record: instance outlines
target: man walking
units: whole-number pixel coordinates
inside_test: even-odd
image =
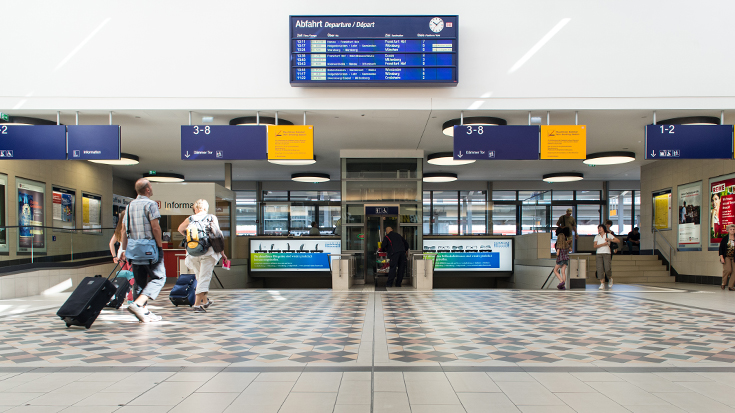
[[[570,208],[568,208],[565,215],[562,215],[558,220],[556,224],[557,227],[561,227],[566,235],[567,239],[572,239],[572,233],[574,233],[574,238],[575,242],[578,238],[577,227],[576,222],[572,215],[573,210]],[[570,252],[576,251],[576,241],[573,248]]]
[[[155,300],[165,283],[166,276],[162,248],[162,232],[159,221],[160,213],[156,202],[150,199],[153,194],[151,183],[146,179],[142,178],[135,182],[135,189],[138,196],[129,205],[123,221],[123,227],[121,245],[122,251],[122,259],[126,260],[125,251],[129,239],[142,239],[155,240],[158,250],[158,259],[155,263],[143,265],[133,263],[132,268],[139,295],[135,301],[128,306],[128,310],[141,322],[153,322],[160,321],[161,317],[154,314],[146,308],[148,300]]]
[[[406,240],[398,233],[393,231],[393,227],[386,227],[386,234],[381,245],[383,250],[385,250],[390,260],[390,268],[386,287],[392,287],[394,279],[396,287],[401,287],[407,262],[408,244]]]

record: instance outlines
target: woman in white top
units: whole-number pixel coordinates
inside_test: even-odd
[[[611,264],[612,252],[610,248],[610,243],[614,242],[619,244],[621,241],[610,233],[605,225],[598,225],[598,235],[595,236],[593,246],[596,250],[596,261],[597,277],[601,282],[599,289],[602,290],[605,288],[604,282],[607,274],[609,281],[608,286],[611,288],[613,284],[611,269]]]
[[[214,251],[211,245],[208,250],[201,256],[192,256],[187,253],[185,263],[187,267],[193,269],[197,280],[196,295],[196,301],[193,306],[193,312],[206,312],[206,309],[214,302],[207,297],[214,267],[222,257],[227,258],[224,252],[220,253]],[[221,233],[216,216],[208,214],[208,203],[205,199],[200,199],[195,202],[193,207],[195,214],[183,221],[178,228],[178,231],[186,237],[186,232],[188,225],[193,221],[199,221],[203,219],[209,219],[215,233]]]

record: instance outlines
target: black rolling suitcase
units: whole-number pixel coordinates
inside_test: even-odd
[[[176,306],[185,305],[194,306],[196,298],[196,293],[195,293],[197,282],[194,274],[180,274],[174,286],[171,291],[169,296],[171,303]]]
[[[89,329],[105,306],[115,294],[117,289],[113,283],[107,278],[98,277],[85,277],[80,284],[58,311],[57,315],[65,322],[67,327],[74,326],[83,326]],[[117,268],[117,264],[110,275],[114,273]]]
[[[117,277],[111,281],[116,289],[116,291],[112,298],[105,306],[110,308],[119,309],[126,300],[131,287],[130,280],[126,277]]]

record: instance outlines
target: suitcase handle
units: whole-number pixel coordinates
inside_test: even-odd
[[[110,274],[109,276],[108,274],[107,280],[110,280],[110,277],[114,274],[116,270],[119,265],[119,261],[115,266]]]

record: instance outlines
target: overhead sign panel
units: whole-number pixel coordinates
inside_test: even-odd
[[[586,159],[586,125],[542,125],[540,128],[541,135],[540,140],[540,159],[557,159],[561,160],[580,159]]]
[[[35,125],[31,126],[23,125],[14,125],[2,124],[0,127],[0,160],[7,159],[36,160],[63,160],[67,159],[66,152],[66,127],[63,125]]]
[[[314,156],[313,151],[314,130],[312,125],[270,125],[268,128],[268,160],[298,160],[313,159]]]
[[[459,125],[454,127],[454,160],[539,160],[539,126],[533,126],[516,125],[508,126],[477,125]]]
[[[645,131],[646,142],[645,149],[645,159],[733,159],[733,125],[647,125]]]
[[[121,130],[119,125],[73,125],[67,126],[68,152],[68,160],[120,160],[120,152]]]
[[[181,126],[181,160],[263,160],[267,158],[267,130],[265,125],[243,125],[239,126],[217,125],[195,125],[191,126]]]
[[[391,86],[395,85],[436,86],[456,86],[458,77],[458,15],[427,15],[423,16],[290,16],[291,43],[290,48],[291,74],[290,81],[292,86]]]

